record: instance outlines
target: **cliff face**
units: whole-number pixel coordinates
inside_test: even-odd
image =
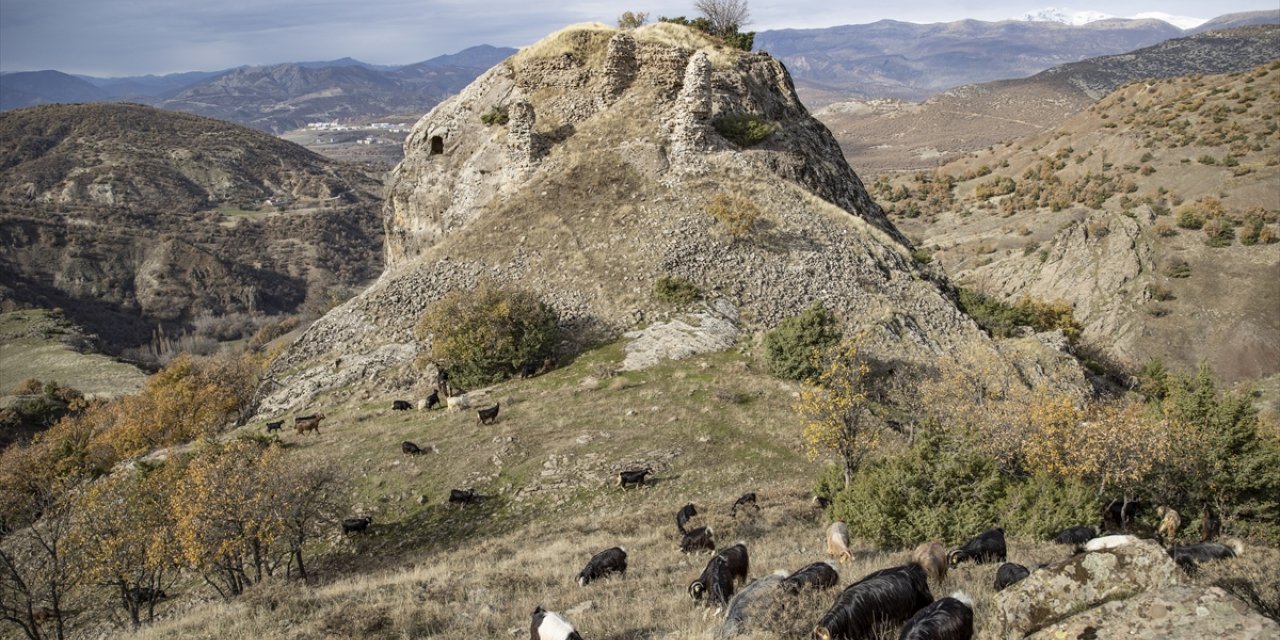
[[[391,177],[384,211],[387,268],[377,285],[317,322],[275,365],[292,375],[263,404],[264,411],[286,410],[318,394],[366,379],[380,388],[412,387],[422,376],[412,363],[430,350],[412,336],[412,326],[429,304],[447,291],[491,280],[532,290],[559,309],[572,337],[569,349],[618,336],[627,329],[664,320],[674,310],[654,298],[654,282],[663,275],[687,278],[709,297],[727,303],[744,329],[768,328],[819,300],[841,317],[849,331],[867,330],[878,354],[921,362],[968,344],[995,349],[977,327],[953,305],[941,275],[913,260],[907,243],[865,191],[828,130],[806,113],[782,64],[767,55],[726,50],[681,27],[661,23],[629,33],[594,25],[566,29],[511,57],[423,118],[407,139],[405,159]],[[773,129],[763,142],[744,148],[718,132],[726,117],[746,115]],[[731,237],[707,208],[717,201],[759,214],[745,237]],[[505,112],[506,124],[485,124]]]

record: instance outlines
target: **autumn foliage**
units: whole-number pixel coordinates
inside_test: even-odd
[[[490,284],[485,284],[474,290],[450,292],[428,308],[416,325],[415,332],[419,339],[431,341],[431,357],[447,369],[455,382],[465,387],[491,384],[513,375],[528,365],[538,365],[552,355],[559,336],[557,315],[554,309],[531,293]]]

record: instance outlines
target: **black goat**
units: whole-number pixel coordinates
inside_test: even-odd
[[[699,578],[689,584],[687,590],[690,597],[696,601],[702,601],[708,605],[725,606],[733,595],[735,582],[740,580],[745,582],[749,569],[749,558],[745,545],[739,543],[720,552],[710,559]]]
[[[479,422],[487,425],[496,422],[500,407],[500,403],[494,403],[496,404],[492,407],[477,410]]]
[[[795,594],[807,588],[818,590],[833,587],[838,583],[838,573],[832,565],[826,562],[815,562],[804,567],[785,577],[781,582],[781,589],[788,593]]]
[[[1097,537],[1097,530],[1091,526],[1074,526],[1063,530],[1052,537],[1052,542],[1059,544],[1081,545]]]
[[[812,505],[816,508],[821,509],[825,509],[829,507],[831,503],[830,499],[824,496],[815,495],[812,499]]]
[[[134,586],[129,588],[126,592],[127,599],[133,604],[138,605],[154,602],[159,602],[169,597],[164,590],[147,587]]]
[[[392,410],[397,411],[404,411],[412,409],[412,404],[408,401],[402,400],[393,400]]]
[[[1024,579],[1030,575],[1030,570],[1026,567],[1017,563],[1007,562],[998,567],[994,581],[994,588],[998,592]]]
[[[371,523],[371,517],[357,517],[355,518],[347,518],[342,521],[342,530],[343,534],[359,533],[365,531]]]
[[[627,486],[632,484],[640,486],[644,486],[645,476],[654,473],[649,466],[639,470],[628,470],[620,472],[617,486],[625,489]]]
[[[267,422],[265,426],[267,432],[280,431],[282,428],[284,421],[280,419],[280,421]]]
[[[680,545],[680,550],[685,554],[697,551],[706,550],[714,551],[715,547],[714,532],[710,527],[699,527],[688,531],[682,538]]]
[[[479,502],[481,497],[471,489],[459,490],[461,489],[451,489],[448,502],[456,504],[470,504]]]
[[[441,404],[440,396],[438,390],[433,390],[431,394],[427,396],[425,406],[426,410],[430,410]]]
[[[966,594],[958,592],[951,596],[942,598],[921,609],[906,622],[899,636],[899,640],[970,640],[973,636],[973,617],[972,602]]]
[[[1198,563],[1233,558],[1244,553],[1244,544],[1237,540],[1233,540],[1230,545],[1206,542],[1171,547],[1168,552],[1178,566],[1182,568],[1189,574],[1194,574],[1198,569]]]
[[[402,452],[407,455],[419,455],[427,453],[429,451],[419,447],[416,443],[409,441],[402,441]]]
[[[1216,538],[1221,532],[1221,521],[1208,504],[1202,506],[1201,519],[1201,542],[1209,542]]]
[[[877,629],[883,625],[897,625],[907,620],[933,600],[925,571],[918,565],[913,563],[873,572],[845,589],[822,617],[814,630],[814,637],[823,640],[841,639],[852,640],[865,640],[876,637]]]
[[[1140,500],[1127,501],[1119,499],[1113,499],[1103,510],[1103,518],[1105,527],[1110,531],[1127,531],[1128,524],[1141,514],[1146,507]]]
[[[990,562],[1005,562],[1007,558],[1007,550],[1003,528],[995,528],[982,533],[968,541],[962,547],[951,552],[948,557],[950,566],[954,567],[967,560],[972,560],[979,564]]]
[[[757,608],[764,610],[776,589],[786,576],[785,570],[780,570],[772,574],[755,580],[733,596],[729,603],[725,619],[714,635],[719,639],[732,637],[750,631],[751,618]]]
[[[757,513],[761,510],[757,503],[757,495],[753,492],[744,494],[736,500],[731,509],[731,517],[735,518],[739,508],[745,508],[749,506],[754,508]]]
[[[587,564],[578,575],[577,580],[578,584],[584,587],[594,580],[615,572],[624,576],[627,568],[627,554],[624,547],[613,547],[598,553],[591,557]]]
[[[676,515],[676,522],[678,531],[683,535],[688,533],[685,526],[692,517],[699,515],[693,503],[688,503],[678,511]]]

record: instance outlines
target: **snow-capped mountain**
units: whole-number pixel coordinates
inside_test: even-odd
[[[1056,22],[1069,25],[1078,26],[1101,20],[1119,17],[1109,14],[1096,11],[1079,11],[1068,9],[1051,7],[1024,14],[1017,19],[1021,20],[1041,22]],[[1129,17],[1126,19],[1152,19],[1161,20],[1184,30],[1191,29],[1204,23],[1206,19],[1183,16],[1179,16],[1161,12],[1144,12]]]

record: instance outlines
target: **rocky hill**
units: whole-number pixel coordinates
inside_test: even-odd
[[[1071,301],[1089,339],[1134,366],[1156,357],[1176,369],[1191,370],[1205,360],[1226,380],[1258,379],[1280,373],[1280,254],[1273,243],[1280,237],[1280,136],[1273,118],[1280,106],[1279,61],[1240,73],[1130,83],[1045,133],[983,151],[945,165],[933,173],[881,182],[878,192],[901,215],[896,221],[958,280],[1011,301],[1025,295]]]
[[[833,309],[851,329],[866,330],[881,356],[916,361],[966,345],[993,348],[971,320],[958,311],[942,275],[912,259],[909,246],[862,187],[827,130],[804,110],[781,63],[769,56],[725,49],[682,27],[661,23],[630,33],[599,26],[572,27],[522,51],[419,120],[405,144],[405,159],[392,174],[385,211],[388,268],[375,286],[318,321],[275,365],[282,385],[263,402],[264,412],[299,406],[324,392],[347,393],[358,382],[376,378],[384,390],[419,383],[421,358],[428,350],[410,331],[425,308],[448,290],[471,288],[488,279],[534,291],[557,308],[575,338],[566,351],[639,327],[661,325],[674,309],[658,300],[653,287],[660,277],[686,278],[716,303],[711,313],[743,332],[768,327],[818,301]],[[731,237],[708,209],[717,199],[758,218],[745,237]],[[755,146],[734,142],[716,129],[735,118],[748,118],[772,132]],[[509,117],[506,125],[491,123],[500,111]]]
[[[158,325],[180,332],[201,316],[277,314],[296,311],[309,297],[319,305],[338,288],[366,282],[381,269],[380,177],[355,166],[339,164],[265,134],[215,120],[135,105],[104,104],[36,107],[0,114],[0,136],[10,142],[0,154],[0,234],[7,248],[0,260],[3,308],[56,307],[118,349],[147,342]]]
[[[994,144],[1042,132],[1124,84],[1140,80],[1166,78],[1201,73],[1227,73],[1247,70],[1275,59],[1280,48],[1280,25],[1265,25],[1204,33],[1171,40],[1138,50],[1058,66],[1025,79],[999,81],[954,88],[920,103],[893,101],[857,101],[832,104],[814,114],[834,132],[850,162],[872,176],[894,171],[925,169]]]

